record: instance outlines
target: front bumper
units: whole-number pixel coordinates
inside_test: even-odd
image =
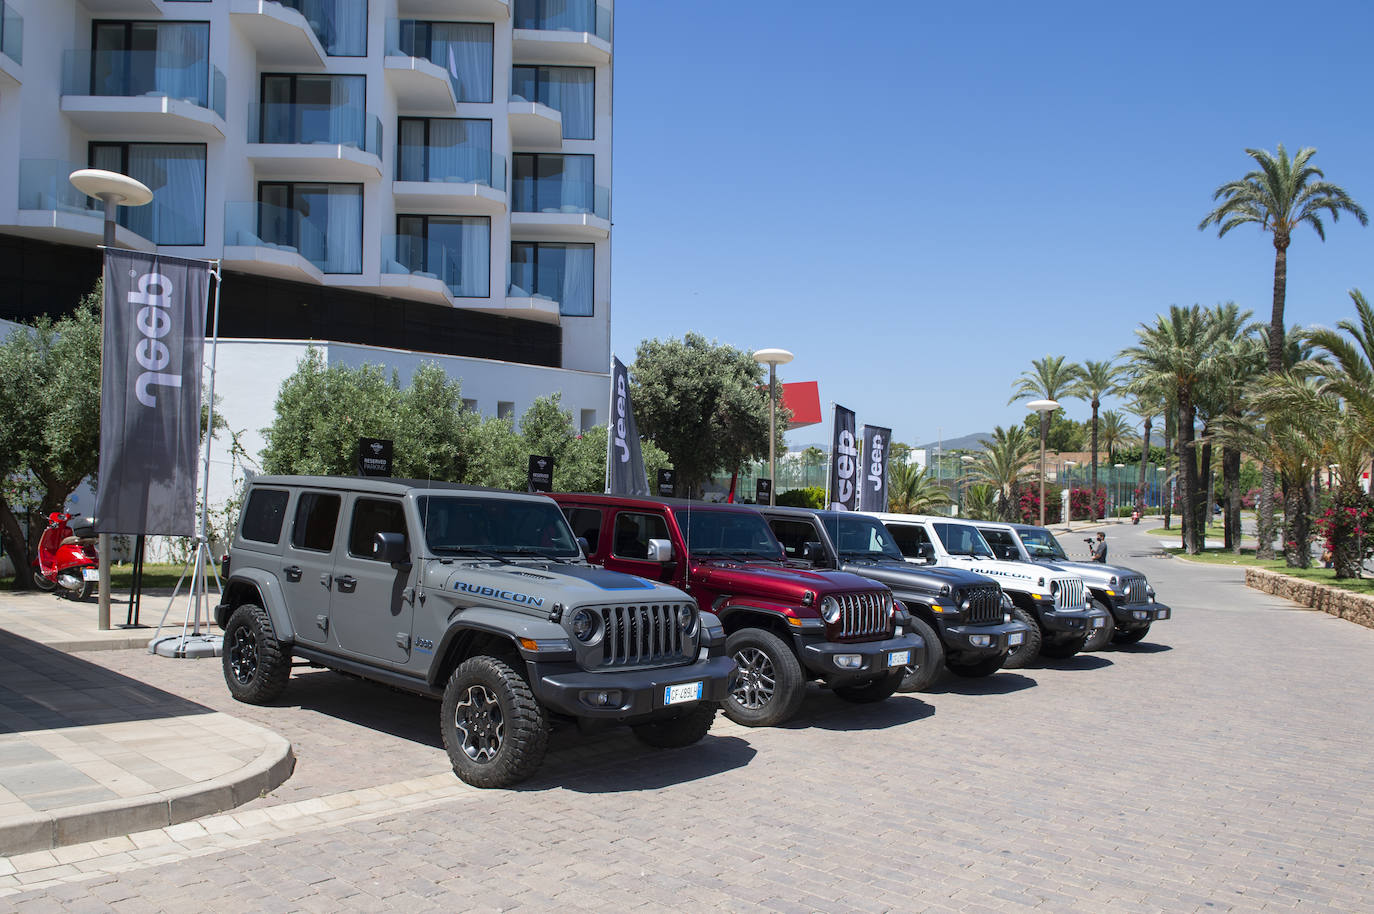
[[[1170,606],[1157,602],[1115,605],[1111,608],[1116,627],[1125,630],[1136,629],[1147,626],[1157,621],[1172,619],[1172,610]]]
[[[919,661],[924,652],[925,640],[915,633],[906,633],[886,640],[858,643],[845,643],[820,640],[802,642],[801,662],[810,675],[832,685],[868,679]],[[841,659],[853,665],[841,666]]]
[[[941,636],[947,651],[965,655],[989,655],[1006,652],[1022,642],[1029,629],[1024,623],[1014,620],[997,624],[955,624],[942,627]],[[974,639],[990,638],[990,644],[974,644]],[[1021,639],[1011,644],[1014,635],[1019,635]]]
[[[574,717],[633,722],[667,716],[703,701],[720,702],[727,697],[736,672],[736,664],[731,657],[717,656],[678,666],[630,671],[589,672],[571,663],[528,663],[531,686],[540,703],[560,713]],[[700,682],[700,698],[670,705],[665,702],[669,687]]]
[[[1093,618],[1107,618],[1107,611],[1095,608],[1075,610],[1059,610],[1051,600],[1036,600],[1036,615],[1045,633],[1058,634],[1087,635],[1091,632]]]

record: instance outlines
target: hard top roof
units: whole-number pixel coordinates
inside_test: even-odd
[[[552,494],[555,499],[576,499],[598,504],[609,505],[629,504],[661,506],[671,508],[687,508],[691,509],[756,511],[765,506],[752,505],[739,503],[720,503],[670,497],[641,496],[595,493],[556,492]]]
[[[427,491],[475,494],[519,498],[523,499],[543,497],[538,493],[524,493],[494,488],[443,481],[388,477],[353,476],[271,475],[254,476],[250,482],[251,486],[288,486],[333,489],[402,495],[412,491]]]

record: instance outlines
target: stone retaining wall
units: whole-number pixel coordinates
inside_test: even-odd
[[[1245,581],[1248,587],[1291,600],[1298,603],[1356,623],[1369,628],[1374,628],[1374,598],[1333,587],[1254,567],[1247,567]]]

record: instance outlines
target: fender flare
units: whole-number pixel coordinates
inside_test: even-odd
[[[518,643],[522,638],[538,641],[560,639],[569,640],[569,633],[559,624],[542,617],[527,616],[501,608],[480,606],[457,610],[451,615],[451,620],[435,650],[435,656],[442,661],[432,665],[427,678],[433,684],[438,683],[454,641],[466,632],[478,632],[495,636],[510,643],[512,649],[525,655]]]
[[[779,621],[788,632],[795,635],[803,631],[803,626],[796,623],[814,621],[815,626],[823,626],[818,612],[814,611],[808,616],[802,615],[794,605],[774,601],[729,595],[721,595],[713,604],[710,611],[718,616],[728,631],[731,618],[742,612],[764,615]]]
[[[226,594],[230,592],[235,584],[245,584],[254,587],[261,597],[263,605],[271,620],[277,640],[284,643],[294,643],[295,635],[287,608],[287,601],[282,593],[280,583],[275,576],[256,568],[232,571],[226,583]]]

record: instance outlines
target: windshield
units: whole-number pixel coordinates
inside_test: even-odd
[[[554,558],[577,558],[581,554],[561,509],[551,502],[517,499],[460,497],[454,496],[421,496],[417,500],[428,547],[435,555],[486,554],[502,555],[530,555]]]
[[[947,552],[951,555],[960,555],[990,558],[994,557],[993,552],[977,529],[968,524],[944,523],[933,523],[936,533]]]
[[[863,559],[904,561],[904,557],[888,530],[874,518],[846,515],[822,516],[821,521],[835,544],[841,558],[848,560]]]
[[[1067,557],[1057,540],[1047,528],[1037,528],[1020,530],[1020,536],[1025,549],[1032,559],[1052,559],[1067,560]]]
[[[688,508],[676,508],[674,514],[686,538],[688,551],[697,557],[724,556],[746,558],[759,558],[776,561],[783,561],[783,549],[762,516],[751,511],[699,510]]]

